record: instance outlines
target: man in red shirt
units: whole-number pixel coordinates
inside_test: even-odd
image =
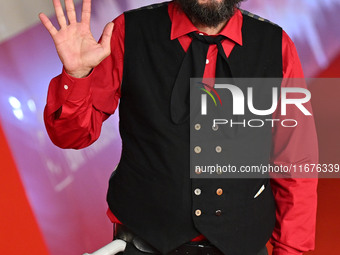
[[[160,202],[163,198],[154,197],[153,190],[162,190],[161,183],[167,188],[170,197],[176,197],[177,193],[171,190],[162,178],[179,178],[178,172],[172,176],[171,170],[154,177],[154,182],[148,184],[153,189],[146,191],[148,183],[145,177],[128,176],[128,171],[142,170],[147,171],[141,162],[148,156],[126,148],[138,148],[157,155],[150,161],[156,161],[168,154],[173,157],[176,153],[171,154],[172,133],[179,135],[187,133],[178,128],[178,123],[171,123],[171,117],[154,111],[155,116],[159,118],[166,117],[170,121],[160,127],[136,113],[145,106],[129,89],[127,85],[132,87],[133,79],[141,80],[140,84],[144,86],[145,101],[149,102],[148,93],[153,93],[157,87],[147,90],[148,84],[155,84],[155,80],[167,90],[166,82],[176,76],[180,66],[175,70],[166,70],[170,78],[162,82],[156,75],[165,71],[158,59],[171,62],[171,55],[178,56],[180,60],[174,59],[170,67],[183,60],[185,53],[190,51],[193,40],[192,33],[204,36],[222,36],[221,46],[225,55],[231,62],[230,67],[236,69],[233,65],[233,59],[236,51],[240,57],[247,49],[265,45],[262,41],[254,45],[246,27],[260,27],[265,23],[266,29],[269,24],[251,14],[247,14],[236,8],[240,1],[234,0],[181,0],[150,7],[135,13],[125,13],[106,25],[99,43],[93,38],[90,29],[91,0],[84,0],[81,21],[77,22],[72,0],[65,0],[68,25],[59,0],[53,0],[60,28],[56,29],[44,14],[40,14],[40,19],[53,38],[59,56],[64,66],[62,74],[51,80],[44,116],[47,130],[53,143],[62,148],[83,148],[93,143],[99,137],[102,123],[116,110],[120,99],[121,129],[123,148],[122,160],[115,176],[115,185],[110,185],[108,196],[117,193],[121,198],[108,198],[110,209],[108,214],[113,222],[127,227],[140,239],[145,239],[141,244],[144,248],[140,251],[129,249],[125,254],[138,254],[144,250],[151,253],[155,252],[184,254],[193,252],[234,254],[266,254],[263,241],[251,245],[251,238],[256,239],[254,235],[246,238],[244,232],[239,232],[245,243],[231,241],[233,233],[239,240],[238,226],[228,226],[218,235],[223,237],[214,237],[212,228],[215,222],[211,221],[200,227],[198,222],[206,217],[205,212],[195,208],[190,216],[195,221],[181,219],[187,217],[181,212],[176,214]],[[265,185],[266,190],[273,193],[276,205],[276,223],[270,239],[274,246],[273,255],[297,255],[314,248],[317,179],[303,179],[283,178],[270,180],[270,185]],[[306,118],[295,112],[288,112],[289,118],[298,120],[299,126],[288,131],[283,126],[275,125],[272,130],[272,140],[270,162],[275,165],[317,163],[317,142],[313,118]],[[302,78],[303,74],[298,56],[293,43],[285,32],[271,25],[268,29],[275,34],[279,33],[279,50],[280,64],[275,70],[279,70],[282,78]],[[219,51],[218,44],[214,43],[208,46],[204,70],[202,77],[206,78],[215,77]],[[171,217],[172,221],[170,225],[166,225],[167,218],[158,218],[158,214],[148,208],[156,202],[165,215]],[[123,181],[141,197],[134,200],[123,187],[116,188]],[[141,73],[146,73],[151,65],[155,69],[149,82],[143,83]],[[144,128],[161,141],[156,144],[148,138],[146,133],[137,133]],[[138,222],[133,222],[133,208],[138,206],[142,211]],[[204,190],[193,187],[193,197],[204,197]],[[222,198],[227,192],[228,187],[216,188],[216,195]],[[263,47],[263,54],[251,58],[256,60],[269,54],[270,48]],[[174,50],[165,58],[153,59],[169,49]],[[136,137],[131,138],[129,132],[130,125],[135,125]],[[226,217],[223,210],[216,210],[213,217]],[[254,74],[250,71],[242,76],[269,75],[275,73],[258,73]],[[169,161],[179,164],[182,158],[174,157]],[[150,104],[148,111],[163,107]],[[167,102],[168,94],[156,94]],[[173,182],[171,186],[183,187],[183,183]],[[149,168],[160,169],[162,162]],[[128,108],[134,104],[138,107],[129,112]],[[177,204],[170,206],[181,211],[181,207]],[[173,125],[168,133],[161,131]],[[152,152],[152,147],[159,148],[158,152]],[[308,102],[305,106],[311,112],[311,107]],[[125,119],[130,113],[133,119]],[[162,145],[168,151],[162,153]],[[159,224],[164,225],[166,229],[160,229]],[[189,242],[189,246],[182,246],[184,242]],[[277,110],[273,115],[280,118]],[[249,242],[250,249],[244,248]],[[183,211],[188,209],[183,205]],[[264,66],[263,70],[270,69]]]

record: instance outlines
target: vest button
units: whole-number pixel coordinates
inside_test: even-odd
[[[216,216],[221,216],[222,212],[221,210],[217,210],[215,213]]]
[[[200,168],[196,168],[195,171],[196,174],[198,175],[202,173],[202,169]]]
[[[201,125],[200,124],[196,124],[195,126],[195,130],[200,130],[201,129]]]
[[[215,149],[217,153],[220,153],[222,151],[222,147],[221,146],[217,146]]]
[[[198,188],[194,190],[195,195],[199,196],[201,194],[201,190]]]
[[[202,212],[200,211],[202,210],[197,209],[195,212],[196,217],[197,216],[200,216]]]
[[[195,153],[199,154],[201,151],[201,147],[197,146],[194,148]]]
[[[223,193],[223,189],[220,188],[216,190],[216,194],[219,196],[221,196]]]

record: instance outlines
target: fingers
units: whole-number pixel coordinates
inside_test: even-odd
[[[100,44],[102,45],[106,52],[110,52],[111,50],[110,44],[111,40],[112,33],[114,25],[111,21],[110,23],[107,24],[104,29]]]
[[[53,3],[54,7],[58,22],[61,28],[66,27],[67,25],[63,10],[62,6],[60,2],[60,0],[53,0]]]
[[[82,13],[81,18],[81,22],[83,22],[89,25],[90,25],[91,9],[91,0],[83,0]]]
[[[76,14],[73,0],[65,0],[65,5],[66,11],[70,24],[78,22],[76,20]]]
[[[56,28],[53,25],[47,16],[43,13],[39,13],[39,17],[42,23],[51,35],[52,37],[58,32]]]

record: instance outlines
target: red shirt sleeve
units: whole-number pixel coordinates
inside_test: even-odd
[[[274,247],[273,251],[273,255],[290,255],[301,254],[306,251],[313,250],[315,245],[316,207],[317,209],[317,178],[271,178],[271,185],[277,206],[276,213],[276,225],[270,240]],[[273,129],[273,139],[271,161],[272,165],[283,165],[288,166],[292,165],[314,164],[318,162],[318,150],[317,139],[314,120],[313,116],[306,116],[294,106],[289,110],[287,105],[287,115],[282,117],[279,109],[273,114],[273,119],[293,119],[297,120],[298,124],[295,128],[287,128],[277,124]],[[303,71],[294,44],[285,32],[283,32],[282,50],[283,58],[283,78],[303,78]],[[292,86],[296,83],[287,81],[282,83],[282,87]],[[312,113],[311,103],[309,102],[304,105],[307,110]],[[305,83],[299,82],[299,88],[302,85],[306,87]],[[289,98],[296,96],[290,92]]]
[[[56,145],[62,148],[73,148],[77,149],[86,147],[98,139],[101,131],[102,122],[115,112],[119,101],[121,92],[120,89],[123,72],[124,44],[125,34],[125,20],[123,14],[114,20],[114,27],[111,42],[111,55],[106,58],[96,67],[92,71],[89,76],[82,78],[74,78],[67,74],[64,69],[60,75],[52,79],[49,86],[46,106],[44,112],[44,119],[46,128],[52,142]]]

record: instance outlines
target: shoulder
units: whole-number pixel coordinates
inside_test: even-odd
[[[282,33],[282,28],[278,25],[273,22],[258,15],[250,12],[246,10],[240,9],[241,12],[243,17],[243,21],[244,25],[252,29],[254,29],[254,32],[261,33],[265,33],[271,31],[276,31]]]
[[[245,17],[251,19],[254,21],[256,21],[268,23],[274,26],[278,26],[278,25],[272,22],[271,21],[260,16],[243,9],[240,9],[241,12],[244,18]]]
[[[169,2],[161,2],[163,3],[158,3],[145,6],[135,9],[130,10],[123,13],[127,16],[136,16],[134,17],[142,16],[146,16],[162,12],[162,11],[167,10]]]
[[[168,12],[168,6],[170,2],[165,2],[146,6],[140,8],[131,10],[124,12],[126,28],[130,31],[143,31],[143,33],[150,32],[150,29],[158,31],[162,29],[171,27],[171,23]]]

